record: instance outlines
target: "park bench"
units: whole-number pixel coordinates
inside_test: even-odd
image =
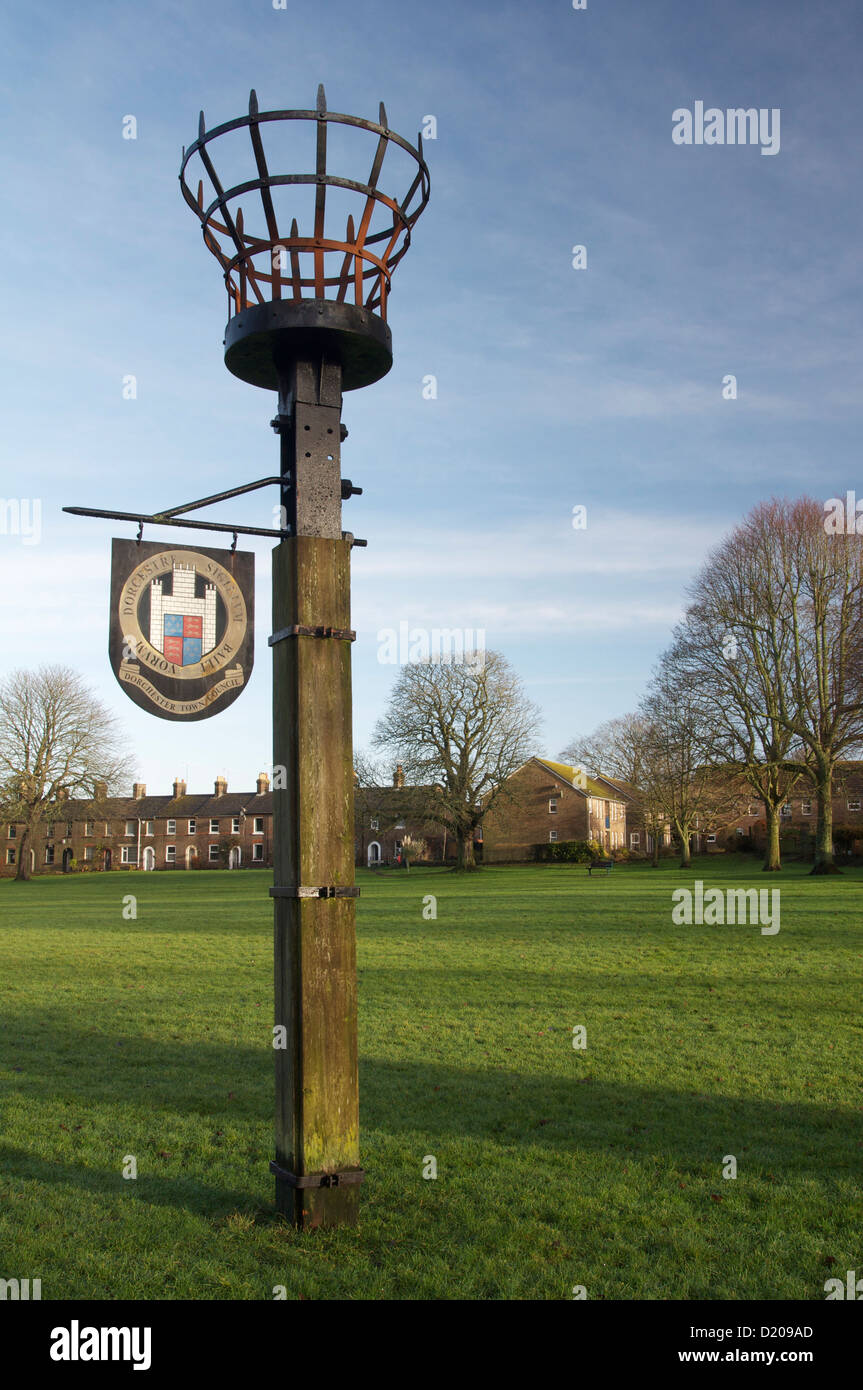
[[[591,860],[588,864],[588,874],[591,875],[594,869],[604,869],[606,874],[610,873],[614,866],[614,859],[604,859],[602,860]]]

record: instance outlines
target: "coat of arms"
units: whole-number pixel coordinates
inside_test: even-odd
[[[110,656],[115,675],[132,700],[161,718],[194,720],[211,717],[236,699],[250,676],[253,658],[254,555],[200,547],[195,550],[114,539],[112,550]]]

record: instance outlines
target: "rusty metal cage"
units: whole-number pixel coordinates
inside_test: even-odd
[[[430,182],[419,133],[416,148],[389,129],[383,102],[376,122],[327,110],[324,87],[319,85],[315,110],[259,111],[254,89],[250,94],[248,115],[207,130],[201,112],[198,139],[183,152],[180,180],[182,195],[201,223],[205,244],[222,266],[229,301],[225,361],[234,374],[256,385],[276,389],[276,357],[313,338],[326,341],[342,362],[345,390],[365,385],[383,375],[392,363],[391,342],[386,320],[392,273],[410,245],[411,230],[429,200]],[[316,128],[314,173],[271,174],[264,150],[262,128],[270,122],[313,121]],[[377,138],[366,181],[326,172],[328,126],[354,127]],[[213,162],[213,143],[223,135],[247,127],[258,177],[224,189]],[[289,233],[280,232],[271,189],[294,184],[314,187],[313,225],[301,235],[296,216],[291,217]],[[416,163],[416,172],[404,197],[399,202],[379,187],[385,157],[391,143],[406,153]],[[327,230],[327,189],[346,190],[357,197],[356,217],[349,213],[344,234]],[[186,177],[191,160],[199,158],[215,196],[205,205],[203,177],[193,194]],[[254,231],[238,200],[259,193],[262,221]],[[372,230],[374,213],[384,211],[387,226]],[[338,273],[327,273],[327,262],[337,255]]]

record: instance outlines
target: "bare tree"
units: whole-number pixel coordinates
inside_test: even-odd
[[[512,794],[506,780],[536,752],[541,717],[538,708],[526,698],[517,676],[501,653],[487,652],[483,662],[423,662],[404,666],[392,693],[388,709],[377,725],[372,741],[376,747],[385,748],[402,763],[407,780],[438,787],[434,801],[434,818],[457,838],[457,868],[475,869],[474,833],[484,813],[501,798]]]
[[[740,793],[726,770],[711,766],[703,756],[706,739],[703,712],[700,708],[688,673],[677,665],[673,648],[662,657],[641,708],[647,729],[642,743],[641,783],[647,800],[671,825],[681,846],[681,868],[689,868],[691,864],[690,838],[695,829],[712,830],[736,808]]]
[[[612,780],[638,786],[641,779],[642,746],[647,723],[640,713],[630,713],[604,721],[591,734],[575,738],[560,755],[561,759],[570,765],[584,767],[590,775],[604,775]]]
[[[764,806],[767,831],[764,870],[769,872],[781,869],[780,827],[781,808],[804,772],[801,746],[788,721],[793,706],[787,671],[792,657],[790,628],[780,622],[772,622],[756,580],[764,565],[761,550],[765,541],[772,547],[775,538],[751,532],[745,527],[738,527],[711,555],[690,589],[692,599],[683,624],[676,629],[672,660],[680,671],[685,671],[702,716],[699,722],[704,736],[704,758],[744,782]]]
[[[42,821],[62,811],[62,801],[69,796],[97,796],[101,783],[111,792],[130,776],[130,759],[126,754],[114,718],[98,701],[79,674],[63,666],[46,666],[35,672],[20,669],[0,681],[0,814],[4,820],[23,825],[23,833],[19,841],[16,880],[30,878],[30,846]]]
[[[743,635],[749,662],[757,669],[750,671],[750,711],[771,779],[779,770],[804,772],[814,784],[818,813],[813,874],[838,872],[834,862],[832,824],[833,775],[839,761],[860,748],[863,724],[863,536],[827,533],[822,505],[811,498],[760,503],[731,538],[729,557],[740,573],[724,590],[723,612],[738,635]],[[740,713],[747,697],[744,690],[737,705]],[[775,785],[770,795],[778,797],[781,788]]]

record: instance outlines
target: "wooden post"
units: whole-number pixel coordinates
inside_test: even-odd
[[[354,849],[350,642],[344,636],[279,635],[292,628],[350,629],[350,541],[341,534],[340,431],[341,376],[339,367],[322,362],[288,364],[280,397],[284,490],[294,535],[278,544],[273,556],[275,1023],[286,1028],[287,1046],[276,1050],[276,1165],[293,1175],[344,1174],[359,1171],[355,901],[351,896],[319,897],[295,896],[296,889],[353,887]],[[301,1229],[357,1222],[359,1184],[298,1187],[277,1176],[277,1207]]]

